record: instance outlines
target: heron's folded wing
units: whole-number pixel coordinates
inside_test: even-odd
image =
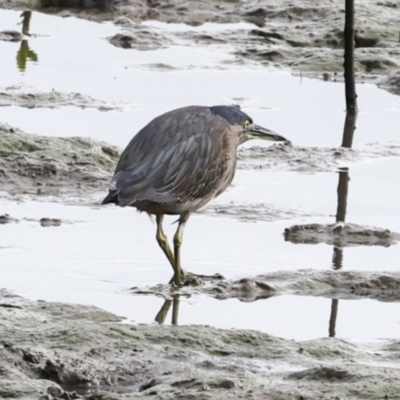
[[[226,161],[222,151],[222,139],[220,135],[208,135],[200,134],[189,137],[172,147],[157,154],[151,159],[147,160],[139,167],[118,172],[113,181],[115,189],[119,191],[119,197],[121,205],[126,205],[143,200],[162,203],[183,202],[204,197],[211,192],[218,189],[218,184],[226,166]]]

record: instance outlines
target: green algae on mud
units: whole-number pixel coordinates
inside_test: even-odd
[[[78,398],[70,392],[78,388],[82,398],[111,399],[135,399],[150,396],[157,399],[251,399],[268,398],[279,400],[306,398],[330,399],[335,398],[357,399],[390,398],[400,391],[400,371],[397,360],[392,356],[400,350],[399,341],[382,342],[372,346],[353,344],[341,339],[331,338],[302,341],[286,340],[256,331],[242,330],[224,330],[201,326],[174,326],[121,324],[121,318],[93,307],[40,301],[32,302],[0,289],[0,332],[4,345],[0,350],[1,369],[0,394],[20,399],[35,399],[49,391],[64,396],[55,398]]]

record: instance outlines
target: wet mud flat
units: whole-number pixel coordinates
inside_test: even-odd
[[[1,367],[0,396],[4,398],[33,399],[131,399],[151,397],[157,399],[258,399],[262,398],[281,399],[373,399],[396,398],[400,390],[400,372],[398,358],[400,347],[398,340],[384,341],[372,346],[359,345],[335,338],[300,341],[286,340],[255,331],[237,330],[221,330],[203,326],[180,327],[176,326],[147,326],[123,324],[119,317],[93,307],[46,302],[31,302],[1,289],[0,294],[0,332],[3,342],[0,352]]]
[[[15,127],[0,123],[0,182],[2,191],[12,195],[25,194],[40,198],[50,194],[63,201],[66,193],[76,190],[76,197],[71,199],[72,203],[80,204],[84,197],[103,190],[107,185],[122,151],[120,147],[87,137],[54,137],[27,133]],[[293,145],[289,142],[265,147],[252,146],[248,148],[240,148],[238,152],[238,170],[273,171],[287,171],[313,173],[320,172],[333,172],[362,161],[400,157],[400,146],[398,142],[372,143],[353,149],[349,148],[307,147]],[[22,102],[21,107],[48,107],[46,95],[45,103],[34,96],[28,96],[27,104],[24,98],[17,97]],[[226,207],[209,207],[211,213],[227,214],[231,215],[233,211]],[[238,210],[238,214],[245,216],[246,210]],[[259,211],[264,207],[260,204]],[[52,106],[57,107],[57,101]],[[80,190],[83,184],[85,190]],[[0,91],[0,105],[2,100]]]
[[[65,199],[69,197],[72,201],[80,199],[104,187],[108,182],[119,156],[119,150],[114,146],[87,138],[53,138],[26,134],[16,128],[0,124],[0,178],[1,190],[13,196],[26,195],[37,197],[52,196]]]
[[[44,108],[51,109],[68,106],[84,109],[92,108],[101,111],[107,111],[116,110],[121,111],[128,106],[127,105],[121,104],[117,104],[94,99],[89,96],[84,95],[80,93],[75,93],[59,92],[53,89],[51,92],[46,92],[16,85],[17,86],[11,86],[0,90],[0,107],[5,107],[16,106],[30,109],[39,108]]]
[[[347,271],[343,270],[337,271],[316,271],[308,268],[308,270],[286,271],[279,271],[253,277],[236,280],[230,280],[220,277],[205,280],[197,279],[189,282],[180,290],[178,295],[187,297],[203,295],[207,295],[220,300],[235,298],[245,302],[251,302],[285,294],[292,294],[302,296],[315,296],[336,299],[372,299],[385,302],[400,302],[400,274],[395,272]],[[129,291],[134,294],[145,295],[155,295],[168,300],[173,299],[177,292],[173,291],[169,285],[157,285],[146,289],[133,287]]]
[[[85,398],[90,399],[131,399],[149,397],[164,399],[258,399],[262,398],[285,399],[365,399],[394,398],[399,392],[400,366],[398,362],[399,340],[383,340],[373,344],[361,344],[338,338],[323,338],[305,341],[289,340],[250,330],[223,330],[208,326],[130,325],[122,318],[94,307],[42,301],[31,302],[4,290],[0,294],[0,336],[4,338],[0,352],[0,396],[27,399]],[[6,190],[11,198],[48,199],[74,204],[87,204],[99,190],[104,191],[121,149],[90,139],[44,137],[26,134],[14,128],[3,126],[3,147],[10,151],[2,157]],[[219,300],[233,299],[250,302],[290,293],[302,296],[313,296],[334,299],[371,299],[382,302],[399,302],[400,277],[397,272],[334,271],[301,270],[266,274],[234,280],[195,281],[193,286],[184,287],[178,294],[183,297],[208,296]],[[369,244],[383,247],[396,244],[400,236],[395,232],[355,225],[309,224],[289,228],[286,239],[294,243],[321,242],[340,247]],[[275,163],[277,170],[290,171],[289,162],[296,150],[296,146],[288,148],[242,150],[242,156],[248,157],[251,163],[264,154]],[[176,295],[168,285],[133,288],[129,294],[161,297],[170,303]],[[35,164],[44,165],[54,163],[58,168],[54,174],[31,173]],[[315,164],[300,148],[299,159],[315,173]],[[213,205],[210,214],[222,214],[230,208],[230,217],[238,218],[244,211],[232,215],[232,207],[221,207],[219,212]],[[337,169],[336,157],[333,153],[329,169]],[[248,172],[245,157],[240,162],[239,168]],[[256,209],[242,219],[249,220],[260,211]],[[42,183],[43,195],[37,193],[37,182]],[[320,169],[325,170],[330,161],[328,157]],[[3,218],[13,224],[12,216]],[[73,189],[75,198],[68,193]]]
[[[315,76],[328,80],[342,80],[344,5],[342,1],[338,0],[316,5],[306,1],[298,1],[295,5],[289,1],[263,1],[252,4],[244,2],[196,1],[142,1],[124,0],[120,1],[102,0],[8,0],[1,6],[10,9],[31,9],[62,16],[75,16],[96,21],[112,21],[121,27],[121,32],[109,38],[111,44],[128,49],[148,50],[168,47],[175,44],[182,45],[229,46],[235,44],[231,51],[235,58],[234,65],[262,65],[266,67],[284,68],[296,74]],[[374,81],[384,88],[394,93],[399,93],[399,83],[400,77],[398,72],[400,53],[398,42],[399,5],[395,2],[385,1],[378,2],[370,0],[356,8],[356,42],[355,66],[358,81]],[[245,29],[228,29],[224,32],[183,30],[181,29],[164,31],[153,26],[140,25],[140,23],[151,20],[181,24],[198,27],[207,22],[223,24],[245,22],[250,25]]]
[[[43,301],[31,302],[4,290],[0,294],[0,337],[4,338],[0,352],[0,398],[69,398],[114,399],[151,397],[163,399],[271,398],[276,399],[363,399],[396,398],[399,392],[399,341],[386,339],[373,344],[361,344],[334,337],[306,341],[288,340],[251,330],[224,330],[206,326],[180,326],[132,325],[117,316],[93,307]],[[76,16],[96,21],[113,21],[122,32],[106,39],[105,46],[144,51],[165,48],[174,45],[228,46],[235,42],[233,66],[258,66],[290,69],[295,73],[308,74],[330,80],[340,80],[342,61],[343,2],[335,1],[316,7],[306,2],[260,2],[257,6],[239,2],[140,2],[134,1],[102,2],[109,7],[101,9],[101,1],[50,0],[46,1],[10,0],[0,6],[15,9],[35,9],[62,17]],[[15,126],[0,124],[0,195],[16,202],[38,200],[77,205],[99,205],[122,149],[91,138],[73,137],[63,138],[28,134]],[[178,292],[183,297],[207,296],[218,300],[233,299],[248,302],[289,294],[337,299],[370,299],[375,301],[398,303],[400,279],[396,272],[295,270],[254,275],[242,269],[240,279],[196,280]],[[201,212],[207,215],[223,216],[248,222],[263,221],[275,222],[280,219],[308,218],[307,223],[289,226],[279,239],[301,245],[322,243],[331,246],[343,258],[343,247],[359,246],[384,247],[398,244],[399,235],[382,227],[350,224],[312,223],[311,217],[320,217],[321,213],[310,211],[301,212],[279,204],[275,210],[264,203],[246,204],[236,201],[230,204],[210,205]],[[382,142],[350,149],[288,145],[265,148],[240,149],[238,170],[257,173],[264,171],[314,173],[335,171],[362,161],[400,156],[399,143]],[[387,89],[395,92],[398,87],[398,23],[396,3],[367,1],[358,11],[357,64],[358,79],[389,82]],[[68,106],[106,111],[123,109],[122,105],[103,101],[78,93],[69,93],[14,86],[0,90],[0,105],[34,112]],[[150,20],[201,27],[204,22],[233,23],[246,22],[245,28],[220,31],[178,30],[179,27],[140,23]],[[166,285],[131,288],[127,295],[144,295],[174,301],[176,294]],[[69,221],[63,218],[49,218],[44,214],[31,221],[56,235]],[[0,211],[0,227],[24,227],[24,217],[4,214]],[[23,36],[2,33],[0,40],[23,41]],[[163,69],[173,70],[163,63]],[[376,271],[383,267],[377,262]]]

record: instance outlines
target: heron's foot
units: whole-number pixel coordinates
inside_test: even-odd
[[[187,286],[198,286],[202,285],[204,281],[208,281],[221,280],[226,279],[221,274],[217,273],[213,275],[205,275],[192,273],[184,270],[181,270],[181,277],[180,284],[175,283],[177,278],[175,273],[172,279],[171,279],[169,283],[174,285],[178,287]]]
[[[183,270],[179,268],[180,269],[175,269],[174,274],[170,281],[169,280],[169,284],[173,285],[173,286],[178,288],[183,286],[184,278],[185,278],[185,274]]]
[[[177,273],[176,269],[173,276],[170,280],[169,283],[169,284],[174,286],[175,287],[182,287],[184,282],[185,277],[185,273],[184,271],[180,269],[181,270]]]

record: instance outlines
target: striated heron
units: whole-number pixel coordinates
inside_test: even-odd
[[[180,252],[184,227],[191,214],[225,191],[232,181],[236,168],[238,146],[249,139],[261,139],[271,141],[287,141],[284,137],[268,129],[256,125],[249,116],[234,106],[189,106],[170,111],[155,118],[136,134],[123,152],[117,165],[109,186],[109,193],[101,204],[114,203],[120,206],[131,206],[155,216],[157,225],[156,239],[169,261],[174,271],[173,281],[177,286],[181,285],[184,273],[181,267]],[[162,225],[164,214],[179,215],[179,224],[173,239],[174,252],[170,247]]]

